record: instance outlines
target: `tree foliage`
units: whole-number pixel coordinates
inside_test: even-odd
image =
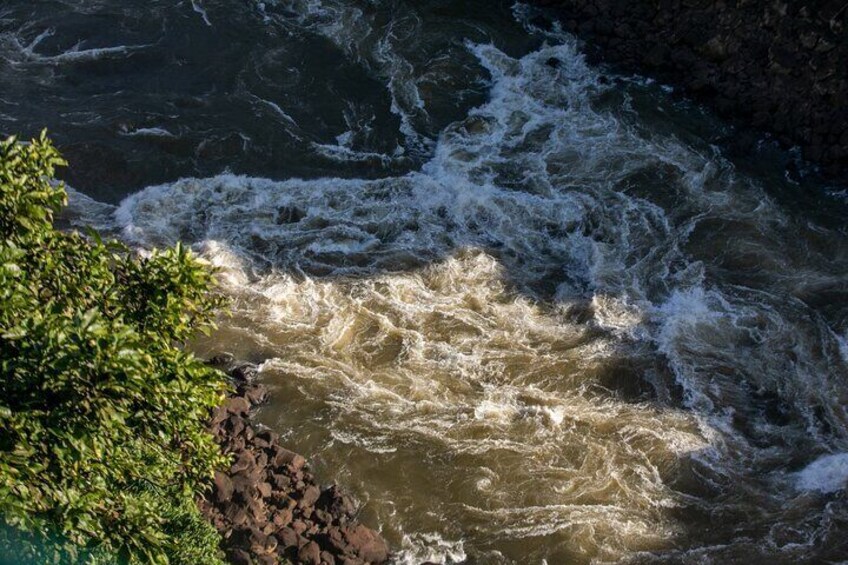
[[[194,501],[223,459],[211,436],[203,428],[210,408],[221,403],[225,386],[223,377],[180,347],[198,331],[207,331],[222,300],[213,292],[214,280],[210,270],[182,246],[141,256],[112,241],[103,241],[96,233],[60,232],[53,227],[54,214],[67,202],[64,187],[53,179],[56,167],[66,165],[45,135],[24,144],[11,137],[0,144],[0,427],[0,560],[21,563],[110,562],[133,563],[218,563],[217,534],[200,516]]]

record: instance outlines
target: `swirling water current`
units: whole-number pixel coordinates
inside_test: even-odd
[[[272,388],[272,402],[257,415],[297,450],[310,455],[320,477],[340,483],[363,503],[363,516],[391,541],[398,563],[798,563],[848,560],[848,412],[848,243],[845,188],[785,172],[793,157],[762,141],[758,151],[739,157],[724,143],[735,131],[661,85],[586,63],[582,46],[539,11],[521,4],[482,2],[311,0],[224,1],[6,0],[0,8],[0,131],[30,134],[48,125],[70,160],[71,223],[90,223],[143,249],[186,241],[218,268],[233,309],[216,334],[193,345],[201,355],[228,352],[261,365],[260,378]]]

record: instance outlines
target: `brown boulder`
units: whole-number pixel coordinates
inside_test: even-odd
[[[304,509],[313,507],[319,498],[320,494],[320,491],[317,486],[311,485],[305,489],[301,498],[298,503],[298,507],[301,509]]]
[[[237,397],[232,397],[225,401],[224,405],[227,411],[232,414],[243,416],[247,415],[250,409],[250,404],[245,398],[236,396]]]
[[[253,454],[248,451],[244,451],[239,454],[237,460],[230,466],[230,474],[234,475],[253,468],[257,465]]]
[[[228,501],[232,498],[233,490],[233,483],[228,475],[216,470],[214,478],[214,491],[215,497],[218,503],[223,503]]]
[[[316,503],[316,507],[326,511],[337,518],[352,518],[356,513],[356,506],[351,498],[343,493],[338,486],[334,485],[324,490]]]
[[[278,468],[286,466],[289,466],[296,470],[302,469],[306,462],[303,457],[280,446],[277,446],[274,450],[274,455],[272,459],[273,465]]]
[[[279,528],[282,528],[289,525],[291,522],[293,517],[291,509],[283,509],[275,512],[272,518],[272,522]]]
[[[378,533],[358,523],[357,525],[344,528],[342,531],[349,546],[349,550],[367,562],[374,563],[380,563],[385,562],[388,558],[389,551],[386,543]]]
[[[290,527],[284,527],[277,532],[276,536],[278,540],[283,547],[291,547],[298,548],[298,534]]]
[[[320,565],[321,561],[321,553],[318,544],[312,541],[301,547],[298,553],[298,558],[301,563],[313,565]]]
[[[271,481],[274,487],[281,490],[287,490],[291,488],[292,482],[288,476],[284,474],[275,473],[271,475]]]
[[[262,482],[257,485],[257,489],[259,493],[262,498],[266,498],[270,497],[272,492],[272,488],[270,484],[266,482]]]

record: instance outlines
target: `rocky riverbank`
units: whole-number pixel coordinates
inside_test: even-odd
[[[255,368],[249,365],[234,365],[230,359],[216,358],[212,363],[227,370],[233,381],[235,393],[213,412],[208,426],[225,453],[233,456],[230,468],[216,473],[213,490],[200,503],[201,511],[222,535],[228,560],[235,565],[266,564],[289,562],[317,565],[356,565],[385,563],[390,558],[387,544],[377,532],[357,522],[357,505],[335,485],[321,489],[304,458],[280,445],[278,433],[256,427],[250,420],[250,411],[267,400],[267,392],[263,386],[254,382]]]
[[[764,1],[722,1],[672,0],[633,2],[618,0],[536,0],[537,4],[556,7],[567,30],[586,40],[593,47],[592,56],[633,71],[648,74],[668,83],[683,87],[687,93],[741,124],[769,132],[785,146],[799,145],[805,158],[821,165],[826,174],[848,175],[848,4],[844,0]]]

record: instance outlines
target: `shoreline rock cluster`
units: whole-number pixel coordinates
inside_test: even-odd
[[[784,146],[800,146],[804,158],[821,166],[825,175],[842,177],[848,174],[848,8],[845,0],[772,0],[760,2],[730,0],[712,1],[686,0],[665,0],[654,2],[630,2],[619,0],[534,0],[540,5],[556,8],[565,29],[588,42],[591,60],[603,60],[631,71],[637,71],[684,88],[686,93],[715,109],[721,115],[747,127],[769,132]]]
[[[212,490],[199,503],[201,511],[220,533],[228,560],[235,565],[272,564],[287,562],[315,565],[357,565],[386,563],[390,556],[387,544],[378,533],[357,521],[358,508],[351,498],[334,485],[324,488],[319,486],[304,457],[286,449],[279,443],[279,435],[270,430],[257,428],[250,420],[250,411],[267,400],[267,389],[254,381],[256,370],[252,365],[233,366],[231,359],[217,358],[211,362],[218,367],[227,367],[236,391],[221,406],[213,410],[208,427],[225,453],[232,456],[231,467],[216,473]]]

